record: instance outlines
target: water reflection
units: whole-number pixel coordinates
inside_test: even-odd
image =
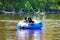
[[[42,30],[26,30],[20,29],[22,30],[17,30],[17,39],[20,40],[42,40]]]

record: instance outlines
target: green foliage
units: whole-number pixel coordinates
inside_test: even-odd
[[[11,4],[8,4],[8,3],[4,5],[5,9],[3,10],[10,11],[12,10]]]
[[[3,10],[1,9],[5,10],[12,11],[14,8],[16,12],[17,12],[23,8],[24,9],[29,10],[27,11],[32,10],[36,11],[41,10],[42,11],[52,9],[59,9],[60,11],[60,7],[59,7],[57,2],[59,1],[57,0],[3,0],[5,1],[1,0],[0,1],[0,10]]]
[[[0,4],[0,9],[2,10],[3,3],[1,1]]]

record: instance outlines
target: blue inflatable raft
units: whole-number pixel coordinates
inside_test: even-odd
[[[36,21],[33,22],[35,23],[25,23],[22,21],[21,21],[17,23],[17,29],[41,29],[43,26],[42,22]]]

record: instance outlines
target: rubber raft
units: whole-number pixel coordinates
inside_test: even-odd
[[[17,25],[17,29],[41,29],[43,26],[42,22],[38,21],[35,20],[34,23],[26,23],[22,21],[18,22]]]

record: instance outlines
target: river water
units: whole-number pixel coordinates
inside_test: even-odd
[[[28,29],[30,30],[26,29],[25,30],[23,29],[17,30],[16,27],[16,23],[6,22],[0,22],[0,40],[42,40],[43,38],[43,33],[42,29],[36,30],[38,29],[34,30],[32,30]]]
[[[22,30],[24,29],[19,30],[15,31],[17,30],[9,30],[1,29],[0,32],[0,40],[42,40],[43,38],[43,34],[42,30]]]
[[[26,30],[28,29],[24,30],[25,29],[17,30],[16,27],[16,23],[12,22],[1,22],[0,20],[0,40],[60,40],[60,21],[53,21],[45,22],[45,27],[43,27],[43,29],[39,30],[41,29],[37,30]]]

